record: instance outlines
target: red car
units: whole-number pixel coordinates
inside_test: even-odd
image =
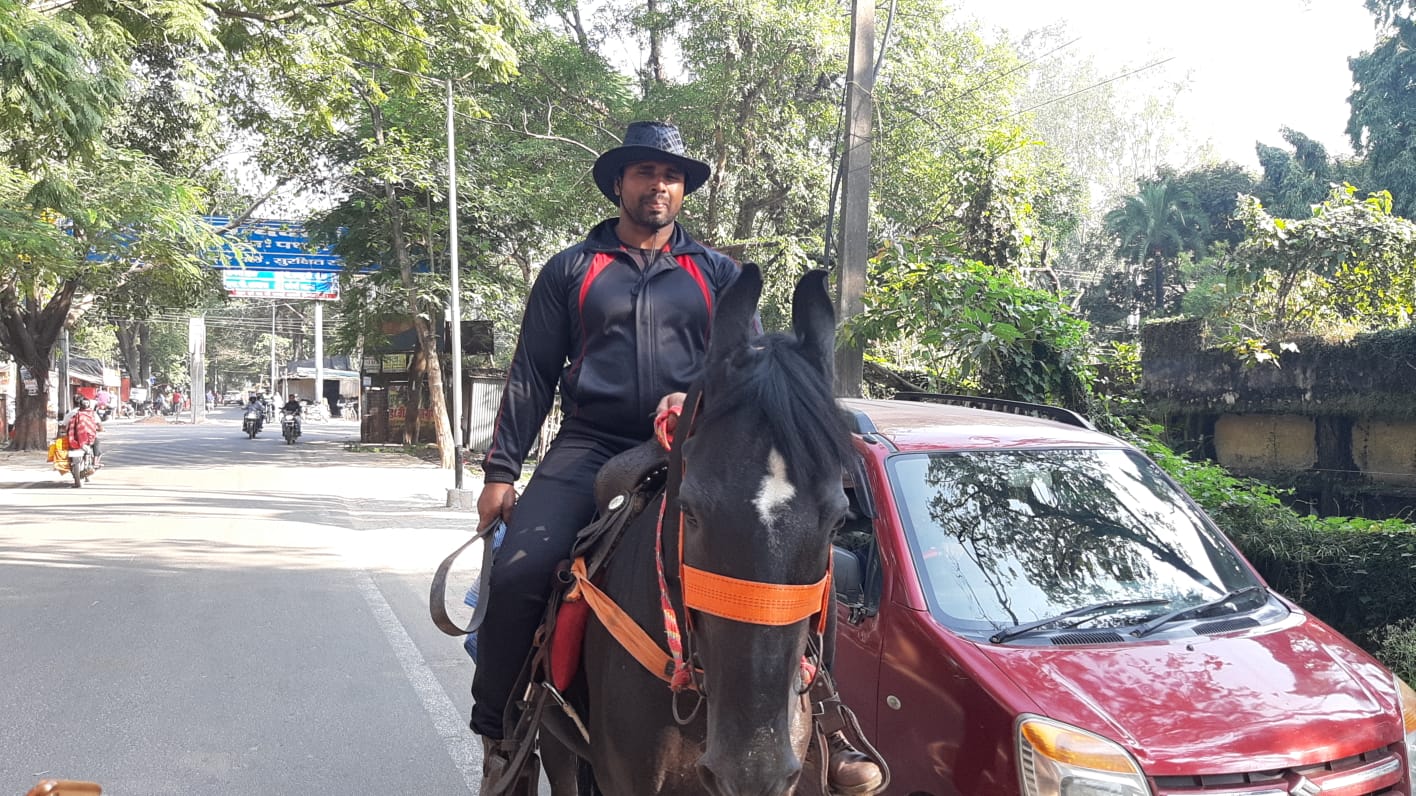
[[[854,418],[859,465],[847,481],[853,516],[839,534],[834,566],[839,615],[835,672],[845,697],[892,769],[891,794],[973,796],[1410,796],[1416,748],[1416,694],[1371,656],[1268,587],[1211,520],[1149,458],[1067,410],[983,399],[920,395],[921,400],[842,400]]]

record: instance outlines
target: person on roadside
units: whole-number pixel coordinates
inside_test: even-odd
[[[598,189],[620,212],[590,229],[586,239],[549,258],[532,286],[484,466],[484,484],[477,506],[480,528],[502,519],[508,527],[493,564],[472,689],[471,729],[483,738],[483,793],[502,777],[515,750],[503,741],[505,712],[550,595],[553,569],[568,555],[578,531],[594,518],[593,480],[600,467],[613,456],[653,437],[655,416],[684,401],[684,392],[703,367],[715,301],[739,273],[736,262],[698,242],[676,221],[685,196],[705,184],[712,171],[707,163],[688,157],[677,127],[661,122],[631,122],[621,145],[600,155],[591,170]],[[883,776],[875,763],[846,743],[839,755],[833,742],[830,766],[833,785],[842,781],[857,794]],[[563,415],[561,427],[518,500],[516,488],[524,460],[552,406],[558,383]]]

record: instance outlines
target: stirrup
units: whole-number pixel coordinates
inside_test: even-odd
[[[861,796],[883,792],[889,785],[891,778],[890,769],[883,757],[867,739],[853,711],[842,702],[833,680],[825,668],[821,666],[808,691],[813,713],[813,740],[817,749],[820,766],[820,784],[822,793],[834,795],[838,792],[832,789],[829,782],[831,747],[831,737],[839,733],[842,740],[877,766],[882,774],[880,783],[867,789],[852,791],[849,796]]]
[[[487,796],[536,796],[539,788],[539,758],[535,753],[523,754],[522,749],[534,744],[523,743],[519,746],[504,740],[490,740],[484,738],[483,778],[478,793]],[[499,766],[487,759],[487,755],[494,754],[502,761]]]

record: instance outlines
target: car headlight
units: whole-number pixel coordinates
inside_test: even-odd
[[[1398,676],[1393,675],[1394,681],[1397,688],[1404,727],[1405,741],[1407,757],[1409,782],[1416,783],[1416,692]]]
[[[1096,734],[1038,716],[1023,716],[1017,726],[1018,761],[1022,793],[1026,796],[1150,796],[1151,792],[1140,767],[1128,751],[1114,742]]]

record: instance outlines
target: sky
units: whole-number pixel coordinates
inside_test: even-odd
[[[1378,37],[1373,19],[1360,0],[1190,0],[1183,2],[1135,0],[956,0],[958,11],[979,20],[985,34],[1003,29],[1015,39],[1030,30],[1064,21],[1070,35],[1082,37],[1071,48],[1092,55],[1105,75],[1117,74],[1171,56],[1164,73],[1171,78],[1189,75],[1191,88],[1177,103],[1194,136],[1211,141],[1216,156],[1256,168],[1255,141],[1284,147],[1279,128],[1290,126],[1321,142],[1333,156],[1352,154],[1345,132],[1352,81],[1346,59],[1371,49]],[[1145,87],[1141,74],[1127,79],[1137,88]]]

